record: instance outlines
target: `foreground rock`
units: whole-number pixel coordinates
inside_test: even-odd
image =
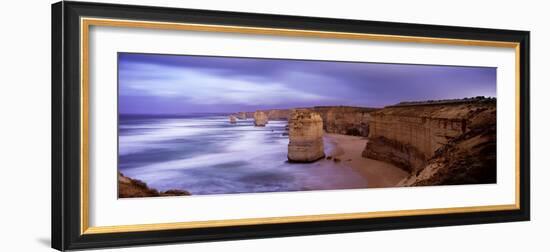
[[[323,122],[321,117],[318,113],[305,109],[292,110],[289,120],[289,134],[288,157],[289,162],[312,162],[324,158],[323,131]]]
[[[231,115],[229,116],[229,120],[231,124],[235,124],[237,122],[237,118],[235,116]]]
[[[263,127],[264,126],[268,123],[268,118],[266,114],[264,112],[260,111],[256,111],[254,114],[254,125],[257,126]]]
[[[425,185],[485,183],[496,182],[496,101],[492,99],[472,99],[411,103],[407,103],[389,107],[371,113],[369,140],[362,154],[365,157],[391,163],[409,172],[410,176],[399,185]]]
[[[119,172],[118,175],[118,197],[121,198],[146,197],[171,196],[186,196],[191,195],[189,192],[181,190],[169,190],[162,192],[160,192],[155,189],[147,187],[147,184],[139,180],[133,179],[125,176]]]

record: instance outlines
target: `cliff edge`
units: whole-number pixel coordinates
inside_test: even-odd
[[[468,127],[467,131],[459,136],[451,140],[445,145],[437,150],[432,158],[429,159],[425,168],[410,176],[399,183],[398,186],[448,185],[467,184],[496,183],[496,110],[485,110],[474,117]]]
[[[454,101],[436,102],[410,103],[404,105],[387,107],[371,113],[369,139],[362,156],[391,163],[407,171],[411,174],[408,178],[400,182],[400,186],[424,185],[490,183],[496,182],[496,100],[475,98]]]

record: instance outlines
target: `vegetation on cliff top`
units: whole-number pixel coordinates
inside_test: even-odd
[[[492,103],[496,102],[496,98],[492,97],[478,96],[474,97],[470,97],[459,99],[449,99],[435,100],[413,101],[406,101],[398,103],[394,105],[386,106],[387,107],[396,107],[411,106],[434,105],[460,104],[467,103]]]

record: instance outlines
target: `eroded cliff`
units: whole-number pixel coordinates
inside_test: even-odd
[[[493,162],[496,158],[496,101],[492,99],[475,99],[473,100],[454,100],[450,102],[436,102],[410,103],[387,107],[370,113],[369,125],[370,129],[369,140],[363,152],[364,157],[388,162],[410,172],[411,176],[406,180],[402,181],[400,185],[416,185],[457,184],[491,182],[496,179],[496,166]]]
[[[323,123],[323,129],[328,133],[361,136],[368,136],[369,130],[368,119],[369,121],[369,113],[375,110],[374,108],[353,107],[347,106],[316,106],[318,107],[306,108],[300,108],[303,109],[307,109],[316,112],[321,116]],[[291,109],[271,109],[269,110],[257,110],[267,115],[268,120],[286,120],[290,119]],[[246,117],[250,118],[254,118],[254,112],[245,112]]]
[[[318,113],[319,113],[323,120],[323,127],[326,132],[329,133],[358,136],[368,136],[369,132],[369,124],[370,112],[377,110],[373,108],[341,106],[319,106],[312,109]]]
[[[496,183],[496,111],[488,109],[474,116],[468,125],[465,133],[451,140],[445,145],[438,149],[433,156],[428,160],[424,169],[420,170],[398,184],[398,186],[444,185],[463,184]]]

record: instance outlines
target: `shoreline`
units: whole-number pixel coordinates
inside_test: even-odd
[[[367,188],[397,187],[399,182],[409,176],[407,172],[391,164],[363,157],[361,154],[366,145],[368,140],[364,137],[325,133],[324,134],[325,141],[330,142],[334,147],[330,152],[326,153],[325,161],[335,160],[333,159],[341,160],[337,163],[351,168],[367,180]]]
[[[124,175],[118,170],[118,198],[132,198],[149,197],[172,196],[187,196],[191,195],[188,191],[182,190],[174,189],[163,191],[159,191],[155,189],[150,187],[143,181],[131,178]]]

